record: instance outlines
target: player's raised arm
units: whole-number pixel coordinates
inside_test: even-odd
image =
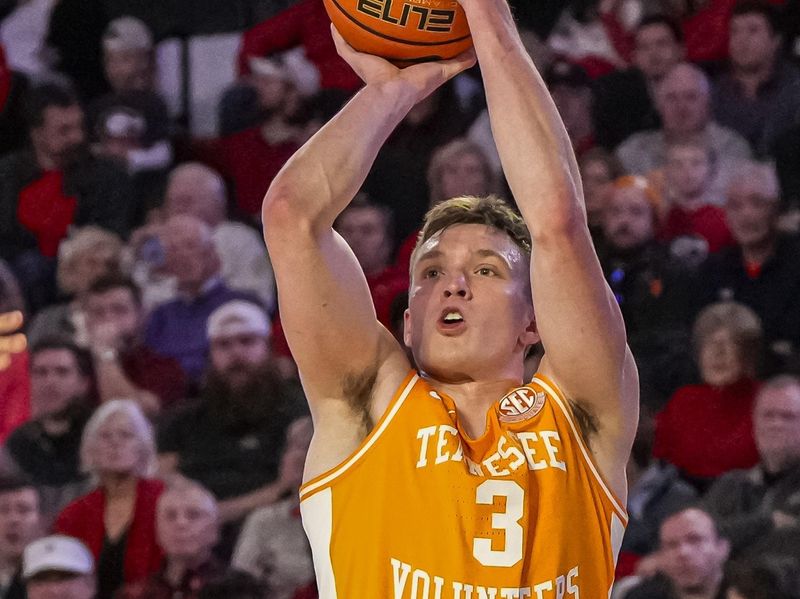
[[[624,489],[624,467],[638,419],[638,384],[636,369],[626,345],[624,326],[619,308],[605,282],[586,224],[579,172],[568,134],[546,87],[522,44],[506,0],[460,0],[467,15],[485,84],[491,125],[505,174],[533,239],[531,270],[534,305],[539,329],[546,355],[541,369],[558,383],[571,400],[586,409],[598,424],[598,434],[590,441],[606,476],[620,482],[613,486]]]
[[[474,56],[463,56],[451,61],[421,65],[401,70],[380,58],[355,52],[334,32],[339,51],[367,84],[345,107],[290,159],[274,180],[264,200],[263,221],[266,242],[276,277],[282,322],[313,412],[325,398],[353,401],[353,381],[368,380],[387,359],[405,359],[400,347],[377,321],[365,278],[351,250],[332,228],[335,218],[350,202],[363,183],[380,148],[392,131],[414,105],[451,77],[474,63]]]

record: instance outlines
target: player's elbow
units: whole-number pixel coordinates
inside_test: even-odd
[[[586,235],[588,230],[585,216],[578,206],[566,206],[556,210],[550,211],[538,218],[530,219],[528,226],[534,247],[543,247],[548,245],[574,241],[580,236]]]

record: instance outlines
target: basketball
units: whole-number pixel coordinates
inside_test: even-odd
[[[345,40],[357,51],[378,55],[402,66],[418,62],[452,58],[471,47],[472,41],[464,11],[456,0],[323,0],[332,22]]]

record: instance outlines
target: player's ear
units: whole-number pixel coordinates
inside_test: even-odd
[[[412,340],[411,327],[411,319],[410,310],[406,308],[403,314],[403,338],[405,346],[409,348],[411,347]]]
[[[520,339],[522,345],[526,347],[534,345],[540,341],[540,337],[537,326],[535,314],[532,306],[526,315],[526,325]]]

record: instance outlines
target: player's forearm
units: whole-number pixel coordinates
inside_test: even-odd
[[[266,196],[264,206],[264,218],[267,223],[270,207],[276,202],[281,201],[300,217],[310,219],[317,225],[330,226],[362,186],[381,147],[392,132],[413,106],[416,96],[413,90],[399,79],[376,85],[369,85],[364,88],[290,159],[274,180]]]
[[[574,223],[576,218],[583,218],[578,170],[571,143],[558,112],[542,79],[536,70],[520,39],[506,0],[462,0],[470,25],[484,81],[492,129],[505,173],[514,196],[534,236],[546,225],[551,232],[560,223]]]

